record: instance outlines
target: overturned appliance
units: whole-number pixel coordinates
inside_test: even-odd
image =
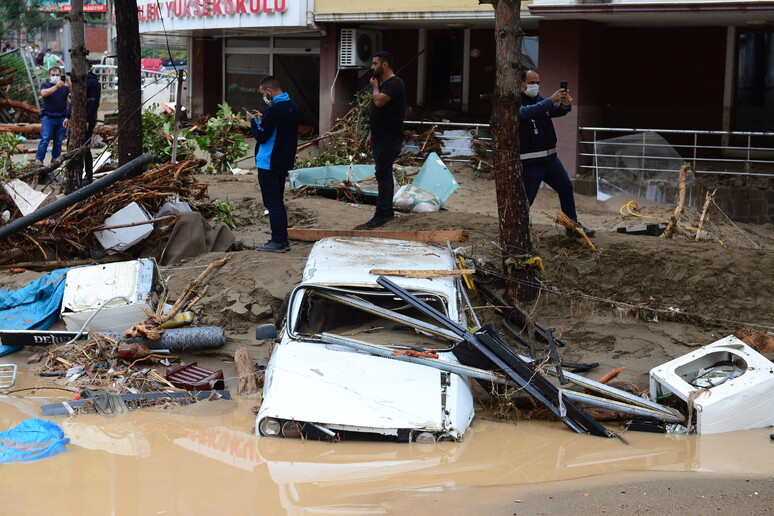
[[[774,388],[774,363],[734,336],[729,336],[650,370],[650,395],[652,400],[671,401],[679,405],[695,423],[697,434],[708,434],[764,427],[774,425],[774,404],[771,399]]]
[[[461,375],[416,363],[387,359],[347,346],[347,336],[390,349],[396,355],[415,353],[437,355],[440,363],[459,364],[448,341],[431,332],[415,330],[425,316],[390,292],[378,287],[373,269],[454,270],[456,265],[450,252],[421,243],[384,239],[328,238],[320,241],[313,247],[304,270],[302,283],[290,293],[285,323],[266,369],[262,402],[256,420],[256,432],[262,436],[299,437],[328,440],[349,439],[380,439],[404,442],[456,441],[463,437],[474,415],[472,390],[468,380]],[[465,325],[456,281],[451,277],[429,278],[401,278],[395,281],[453,320]],[[392,314],[397,314],[415,325],[400,324]]]

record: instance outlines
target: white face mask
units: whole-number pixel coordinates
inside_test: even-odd
[[[529,97],[533,98],[537,96],[539,92],[539,85],[537,84],[528,84],[526,88],[525,94]]]
[[[267,105],[271,105],[273,101],[265,96],[263,96],[263,100]]]
[[[61,79],[61,77],[59,76],[51,76],[50,79],[50,83],[53,84],[57,84]]]

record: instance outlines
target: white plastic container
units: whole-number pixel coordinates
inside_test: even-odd
[[[111,251],[122,251],[138,243],[150,235],[153,230],[153,223],[134,226],[103,230],[94,232],[96,238],[105,249]],[[104,225],[109,226],[117,226],[148,221],[152,219],[145,209],[134,201],[104,220]]]
[[[68,331],[78,331],[103,303],[114,296],[124,296],[129,300],[119,299],[112,301],[101,310],[88,325],[92,330],[121,332],[148,318],[144,310],[155,311],[161,294],[165,288],[155,260],[151,258],[83,267],[70,270],[66,275],[61,312],[61,316]]]
[[[710,387],[704,392],[695,395],[693,403],[697,433],[708,434],[764,427],[774,425],[774,363],[735,337],[729,336],[650,370],[650,398],[655,401],[670,393],[674,394],[687,403],[691,394],[702,389],[691,384],[701,372],[721,363],[734,363],[745,371],[739,376]]]

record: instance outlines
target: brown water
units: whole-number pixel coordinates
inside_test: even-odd
[[[477,418],[463,442],[424,447],[416,444],[348,443],[335,444],[255,437],[253,408],[259,404],[258,399],[241,399],[206,402],[164,410],[150,407],[114,417],[91,415],[49,418],[59,424],[71,441],[68,452],[32,463],[0,465],[0,484],[3,495],[0,514],[171,515],[225,514],[265,515],[278,514],[384,514],[398,496],[430,492],[440,496],[445,491],[471,487],[518,485],[636,471],[709,472],[724,474],[773,474],[774,446],[769,443],[769,429],[704,436],[676,436],[631,432],[626,434],[629,446],[618,440],[577,435],[559,423],[541,422],[498,423]],[[70,399],[63,391],[40,390],[0,398],[0,428],[7,429],[30,417],[41,417],[40,405]],[[29,373],[20,371],[16,389],[42,381]]]

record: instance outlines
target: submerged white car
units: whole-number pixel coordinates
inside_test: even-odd
[[[256,420],[256,434],[264,436],[339,440],[370,439],[409,442],[455,441],[462,438],[474,415],[472,390],[468,378],[427,365],[394,359],[392,355],[438,354],[438,362],[459,363],[450,351],[451,339],[438,336],[428,318],[376,283],[380,270],[455,270],[454,258],[447,249],[414,242],[366,238],[328,238],[318,242],[310,252],[301,283],[290,294],[285,322],[267,365],[262,401]],[[465,324],[461,306],[459,280],[452,277],[414,278],[389,275],[392,281],[456,321]]]

